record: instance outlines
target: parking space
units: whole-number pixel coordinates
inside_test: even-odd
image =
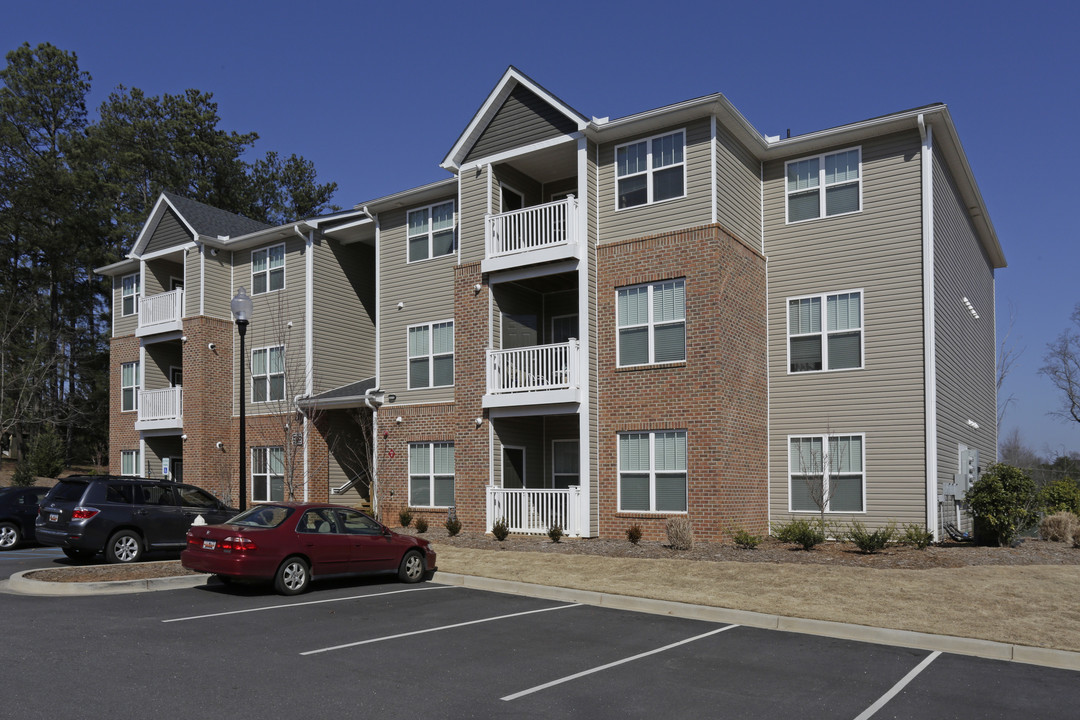
[[[3,693],[27,711],[19,717],[216,716],[224,713],[243,718],[371,713],[379,717],[486,717],[511,713],[517,717],[651,717],[676,715],[743,718],[810,717],[1073,717],[1080,702],[1080,673],[871,644],[647,614],[429,583],[411,586],[380,580],[318,585],[313,593],[284,599],[261,587],[214,587],[110,597],[34,598],[0,595],[9,642],[0,646],[0,662],[15,664],[24,680]],[[48,680],[59,668],[68,669],[62,686]],[[107,672],[70,672],[78,668],[108,668]]]

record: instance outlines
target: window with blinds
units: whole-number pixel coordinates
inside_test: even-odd
[[[454,505],[454,487],[455,465],[454,444],[449,442],[433,442],[429,443],[409,443],[409,505],[415,507],[449,507]]]
[[[864,435],[830,435],[789,437],[789,510],[793,512],[860,512],[864,511]]]
[[[619,511],[638,512],[687,512],[687,443],[685,431],[658,431],[656,432],[622,433],[618,435],[619,495]]]
[[[788,326],[789,372],[798,373],[831,370],[857,369],[863,367],[863,320],[861,291],[849,291],[840,293],[818,295],[788,299]]]
[[[616,147],[616,185],[617,209],[622,209],[685,197],[685,131],[681,130],[676,132],[644,139]]]
[[[260,294],[283,289],[285,284],[285,244],[280,244],[260,250],[253,251],[251,257],[251,277],[252,295]]]
[[[454,326],[452,321],[447,321],[413,326],[408,328],[408,361],[409,389],[452,386],[454,382]]]
[[[675,280],[617,289],[617,365],[621,367],[684,361],[686,356],[685,303],[685,280]]]
[[[454,202],[451,201],[410,211],[407,215],[407,229],[408,263],[453,254],[455,245],[454,240],[455,223],[454,216],[455,209]]]
[[[854,148],[838,152],[787,162],[785,166],[787,208],[787,222],[792,223],[861,211],[861,148]]]

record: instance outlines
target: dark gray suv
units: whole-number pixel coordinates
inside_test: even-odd
[[[74,559],[89,559],[102,551],[107,561],[113,563],[136,562],[147,551],[185,548],[187,529],[201,516],[207,524],[221,524],[239,512],[202,489],[187,484],[116,476],[72,476],[59,481],[41,502],[35,525],[36,539],[40,544],[59,546],[68,557]]]

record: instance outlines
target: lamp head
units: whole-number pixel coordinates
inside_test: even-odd
[[[231,302],[231,310],[237,323],[249,323],[253,308],[252,299],[246,293],[245,288],[241,287]]]

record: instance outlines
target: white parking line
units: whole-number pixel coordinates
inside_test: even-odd
[[[478,624],[550,611],[561,610],[581,606],[581,603],[571,604],[534,610],[481,619],[421,630],[381,637],[303,652],[299,654],[303,656],[311,655],[389,640],[447,630]]]
[[[270,610],[285,609],[304,606],[379,597],[402,593],[453,588],[461,586],[445,585],[434,585],[422,587],[391,591],[339,598],[334,598],[247,609],[162,620],[161,623],[170,623],[248,613],[259,612]]]
[[[571,675],[506,696],[502,697],[502,701],[511,701],[530,694],[592,674],[655,654],[729,630],[740,626],[737,625],[729,625],[724,627],[649,651]]]
[[[873,704],[862,713],[857,716],[855,720],[866,720],[872,716],[905,687],[931,663],[941,654],[941,651],[935,651],[930,654],[918,665],[906,675],[887,692]]]

